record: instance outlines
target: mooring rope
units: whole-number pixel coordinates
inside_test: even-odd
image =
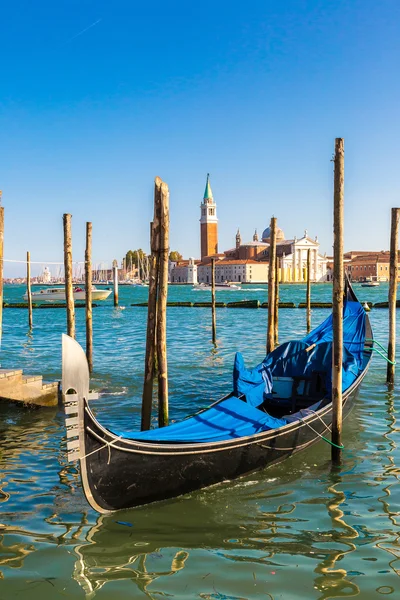
[[[329,444],[339,449],[344,449],[344,445],[338,445],[333,442],[321,434],[312,427],[311,424],[307,423],[302,417],[299,417],[299,420],[303,423],[307,425],[315,433],[322,439]],[[325,422],[321,419],[320,419],[327,429],[331,432],[330,426],[325,424]],[[319,419],[320,417],[314,412],[316,411],[311,410],[311,412],[317,416]]]

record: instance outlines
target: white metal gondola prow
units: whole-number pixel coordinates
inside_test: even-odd
[[[68,335],[62,334],[62,388],[66,418],[68,462],[73,462],[84,456],[85,452],[84,445],[84,398],[89,399],[89,369],[85,353],[79,343]]]
[[[89,389],[89,368],[84,350],[76,340],[66,334],[62,334],[62,386],[63,394],[66,395],[69,390],[74,390],[79,397],[88,397]]]

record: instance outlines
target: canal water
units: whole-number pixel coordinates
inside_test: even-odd
[[[57,409],[29,409],[5,403],[0,404],[0,599],[120,599],[299,600],[358,597],[363,600],[400,597],[400,430],[397,418],[400,402],[399,385],[389,392],[385,384],[386,363],[376,355],[352,411],[344,426],[344,463],[340,469],[330,468],[330,446],[323,441],[278,466],[172,500],[101,517],[86,505],[76,465],[66,463],[66,443],[63,414]],[[265,310],[217,309],[217,348],[211,346],[210,309],[170,307],[168,311],[168,347],[171,419],[180,419],[231,390],[233,354],[240,349],[248,365],[254,365],[264,357],[267,315]],[[114,309],[109,299],[94,309],[94,366],[93,387],[100,391],[100,399],[91,403],[100,420],[115,429],[137,428],[139,421],[145,345],[146,309],[129,304],[146,300],[146,288],[120,287],[120,304],[125,310]],[[61,378],[61,333],[65,331],[65,310],[34,310],[34,331],[28,334],[26,309],[5,309],[1,368],[23,368],[27,374],[43,374],[48,381]],[[305,335],[305,314],[303,309],[281,309],[279,317],[280,341]],[[239,291],[218,291],[217,300],[258,299],[266,302],[266,286],[255,286]],[[169,301],[209,300],[209,291],[194,291],[188,286],[170,287]],[[369,313],[376,338],[386,344],[388,310],[376,309]],[[281,301],[305,301],[305,285],[281,285]],[[361,300],[387,300],[387,284],[376,288],[355,288]],[[312,291],[313,301],[330,301],[332,292],[331,285],[314,285]],[[5,287],[5,300],[22,301],[23,287]],[[77,309],[77,340],[84,344],[84,310]],[[311,315],[316,326],[330,311],[316,308]]]

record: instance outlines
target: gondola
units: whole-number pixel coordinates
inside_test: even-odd
[[[233,391],[196,415],[165,427],[142,432],[111,431],[98,422],[89,405],[89,400],[95,396],[89,392],[89,373],[85,354],[79,343],[63,334],[62,353],[63,368],[62,385],[65,401],[68,457],[70,461],[79,460],[83,489],[89,503],[97,512],[105,513],[175,497],[226,480],[230,480],[279,462],[304,449],[328,435],[332,419],[331,388],[332,362],[332,314],[305,338],[281,344],[253,369],[246,369],[240,354],[236,354],[233,372]],[[346,281],[343,315],[343,416],[347,416],[358,388],[368,369],[372,354],[373,336],[368,316],[353,292],[350,283]]]

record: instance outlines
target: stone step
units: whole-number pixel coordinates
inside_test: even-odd
[[[45,406],[56,406],[58,402],[58,390],[59,386],[58,382],[49,382],[43,383],[43,377],[40,375],[24,375],[21,369],[16,370],[0,369],[0,399],[21,402],[28,405]]]
[[[42,389],[46,391],[53,390],[58,390],[59,383],[57,382],[48,382],[42,384]]]
[[[39,375],[33,376],[22,375],[22,381],[23,385],[26,385],[40,389],[42,388],[43,377]]]
[[[15,370],[9,369],[0,369],[0,380],[3,379],[13,379],[22,377],[23,370],[21,369],[13,369]]]

